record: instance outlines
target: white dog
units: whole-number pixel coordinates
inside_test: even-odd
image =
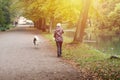
[[[33,41],[34,45],[37,46],[38,46],[38,45],[40,41],[38,37],[39,36],[34,36]]]

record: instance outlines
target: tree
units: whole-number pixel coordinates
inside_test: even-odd
[[[9,23],[10,25],[10,13],[9,9],[10,5],[10,0],[4,0],[6,1],[0,0],[0,26],[2,27],[6,27]]]
[[[115,7],[115,9],[109,13],[109,25],[114,31],[115,29],[115,32],[119,33],[120,29],[120,3],[118,3]]]
[[[75,34],[74,41],[72,42],[82,42],[84,34],[84,30],[86,25],[88,14],[90,4],[91,0],[84,0],[83,3],[84,4],[81,12],[80,18],[78,22],[77,27]]]
[[[80,12],[80,10],[79,10],[81,7],[80,8],[81,4],[80,5],[81,1],[77,0],[76,1],[68,0],[45,0],[47,1],[41,0],[20,0],[20,3],[24,9],[24,13],[23,13],[25,17],[26,17],[33,20],[35,22],[35,26],[40,29],[43,28],[47,28],[45,27],[44,26],[48,25],[49,27],[49,32],[51,32],[52,28],[54,28],[56,24],[56,23],[61,22],[61,23],[63,22],[67,22],[69,24],[75,24],[78,18],[78,16]],[[43,27],[42,25],[43,22],[44,24],[44,25]]]
[[[4,14],[2,10],[2,4],[0,2],[0,27],[2,27],[5,22]]]

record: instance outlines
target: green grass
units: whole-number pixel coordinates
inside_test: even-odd
[[[80,68],[80,70],[84,72],[84,73],[93,77],[97,77],[97,79],[102,80],[100,79],[105,80],[120,80],[120,60],[116,59],[110,59],[110,54],[105,54],[99,51],[94,49],[95,48],[91,48],[87,45],[83,44],[71,44],[69,43],[73,40],[72,39],[65,37],[64,36],[63,52],[63,54],[62,55],[65,60],[71,61],[75,63],[78,68]],[[50,40],[51,44],[55,46],[55,41],[53,40],[53,36],[50,34],[45,34],[42,36],[44,36]]]

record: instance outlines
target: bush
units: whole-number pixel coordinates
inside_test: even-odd
[[[11,28],[13,28],[13,26],[11,25],[5,25],[1,27],[0,26],[0,31],[5,31]]]
[[[0,31],[6,31],[6,28],[4,27],[0,27]]]

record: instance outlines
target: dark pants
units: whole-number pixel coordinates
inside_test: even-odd
[[[57,42],[56,40],[57,50],[57,55],[59,58],[62,54],[62,43],[64,42]]]

